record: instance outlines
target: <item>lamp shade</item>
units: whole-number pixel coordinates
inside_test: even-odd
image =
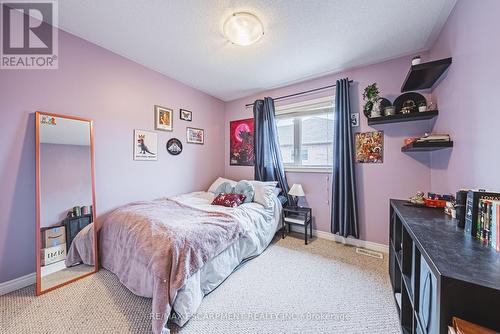
[[[289,191],[288,194],[294,196],[305,196],[305,194],[301,184],[293,184],[293,185]]]

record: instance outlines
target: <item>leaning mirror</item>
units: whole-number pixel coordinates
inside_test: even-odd
[[[36,112],[36,190],[37,204],[36,235],[37,295],[44,293],[96,272],[98,267],[95,221],[94,154],[92,124],[92,120],[75,117]]]

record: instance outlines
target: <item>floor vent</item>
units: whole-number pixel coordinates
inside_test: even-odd
[[[379,252],[374,251],[365,249],[363,248],[358,248],[357,246],[356,251],[356,253],[361,254],[367,256],[374,257],[379,259],[383,259],[383,254]]]

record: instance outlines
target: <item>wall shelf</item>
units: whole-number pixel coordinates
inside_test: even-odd
[[[419,112],[415,112],[408,114],[399,114],[387,116],[383,116],[371,118],[368,118],[368,125],[372,126],[373,125],[384,124],[404,122],[424,120],[428,120],[438,116],[438,109],[433,111]]]
[[[409,91],[420,90],[431,88],[446,70],[452,62],[452,57],[435,61],[423,63],[416,65],[412,65],[405,79],[401,88],[401,92],[405,92]]]
[[[417,142],[411,143],[402,147],[401,150],[403,152],[425,152],[438,150],[453,147],[453,141],[450,141],[446,142]]]

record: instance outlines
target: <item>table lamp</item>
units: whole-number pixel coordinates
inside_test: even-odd
[[[293,184],[291,188],[288,193],[290,195],[295,197],[295,200],[297,206],[298,204],[298,197],[302,197],[306,195],[305,194],[301,184]]]

